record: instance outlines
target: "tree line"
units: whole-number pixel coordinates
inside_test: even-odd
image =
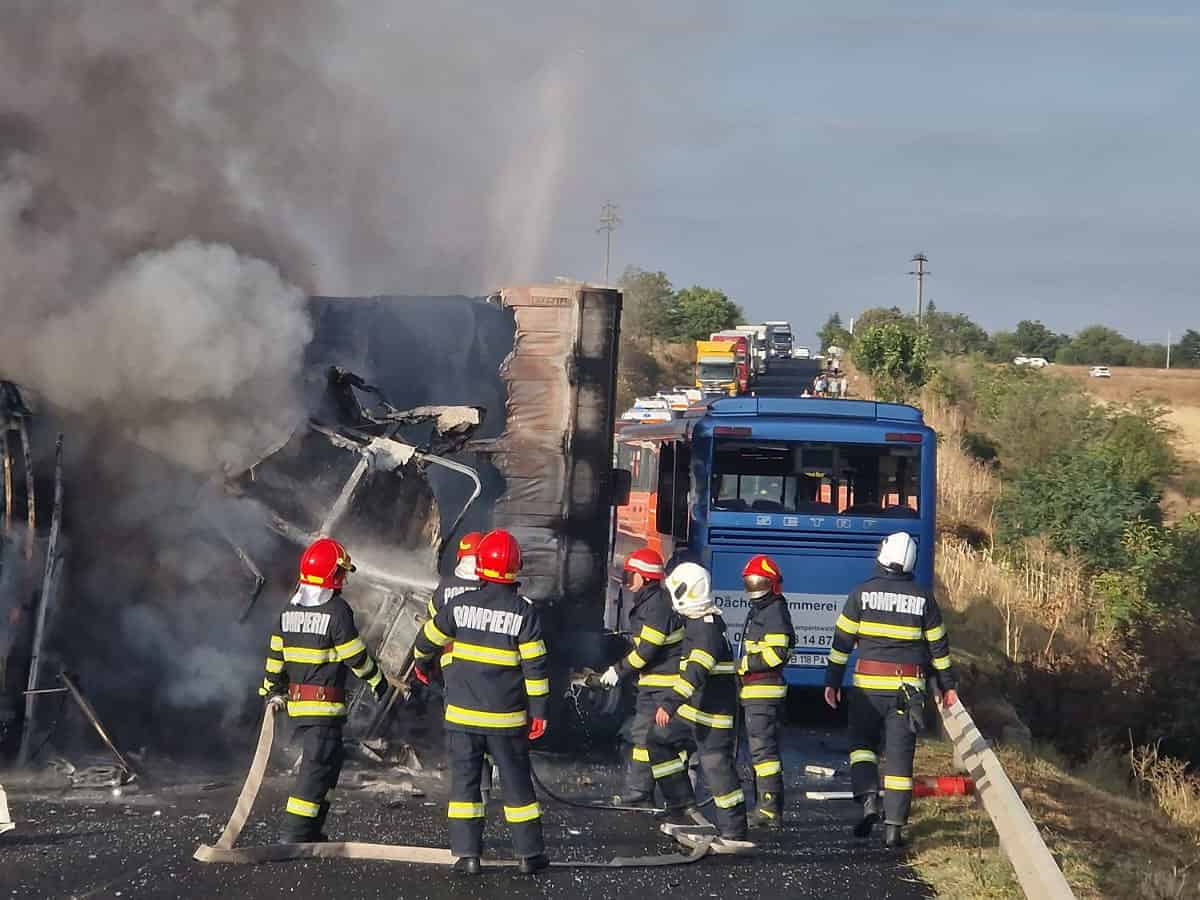
[[[856,335],[860,337],[876,326],[893,324],[905,329],[918,330],[928,336],[928,351],[934,355],[957,356],[978,355],[995,362],[1011,362],[1016,356],[1039,357],[1060,364],[1154,367],[1164,367],[1167,362],[1167,346],[1163,343],[1140,343],[1106,326],[1092,324],[1073,335],[1055,333],[1038,320],[1021,320],[1014,330],[999,330],[990,334],[964,314],[943,312],[931,302],[918,329],[915,319],[896,307],[867,309],[854,322],[855,335],[851,335],[838,313],[831,314],[818,333],[824,351],[830,346],[853,347]],[[1171,367],[1200,368],[1200,330],[1188,329],[1170,349]]]
[[[663,271],[652,272],[631,266],[624,271],[617,283],[624,295],[622,318],[624,334],[634,339],[683,343],[708,339],[710,335],[745,321],[745,312],[722,290],[695,285],[677,290]]]

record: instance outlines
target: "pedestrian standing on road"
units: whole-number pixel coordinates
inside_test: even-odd
[[[665,757],[652,763],[648,742],[650,731],[654,728],[656,711],[677,681],[685,628],[662,585],[664,566],[661,555],[648,546],[628,554],[623,567],[625,587],[634,592],[629,622],[634,641],[632,649],[601,676],[600,681],[607,688],[615,688],[620,681],[637,674],[637,697],[633,721],[630,729],[631,757],[624,790],[612,799],[617,806],[653,806],[655,779],[682,770],[684,763],[679,756],[682,746],[664,747]]]
[[[686,621],[680,674],[671,692],[666,694],[656,713],[657,730],[650,735],[652,761],[664,752],[656,735],[670,727],[676,718],[690,724],[703,775],[711,792],[720,839],[713,845],[714,852],[739,852],[753,847],[746,844],[747,824],[745,800],[734,762],[734,722],[737,710],[737,686],[736,669],[722,616],[712,596],[709,573],[699,563],[682,563],[668,574],[665,585],[676,612]],[[679,772],[660,778],[658,783],[671,808],[693,814],[691,786],[682,765]]]
[[[350,573],[356,569],[347,550],[335,540],[322,537],[307,548],[301,558],[299,582],[271,637],[265,667],[266,673],[259,692],[274,710],[285,706],[295,730],[293,740],[302,746],[302,758],[292,795],[288,796],[282,842],[325,842],[324,826],[330,805],[330,796],[339,779],[344,759],[342,733],[347,713],[345,682],[348,669],[367,685],[379,700],[389,688],[381,670],[359,635],[351,608],[340,594]]]
[[[740,695],[748,743],[755,777],[757,805],[747,818],[750,827],[782,827],[784,806],[784,783],[779,734],[782,705],[788,693],[783,671],[796,641],[786,598],[781,594],[782,574],[778,566],[769,556],[759,555],[749,560],[742,572],[745,591],[752,604],[743,634],[742,655],[737,668],[741,680]]]
[[[480,589],[451,598],[424,627],[415,644],[414,677],[428,685],[430,663],[441,648],[454,641],[453,662],[444,672],[446,702],[444,715],[451,777],[448,819],[455,872],[465,875],[480,875],[485,812],[481,791],[481,770],[486,752],[499,767],[504,787],[504,815],[511,828],[514,851],[521,874],[532,874],[547,867],[540,811],[531,779],[529,741],[541,738],[546,728],[546,707],[550,690],[547,672],[547,649],[543,640],[539,614],[531,601],[519,594],[516,580],[522,564],[521,547],[509,532],[495,529],[482,538],[476,550],[476,574],[483,583]]]
[[[825,700],[834,709],[842,698],[841,684],[850,653],[857,647],[858,653],[849,700],[850,771],[854,797],[863,807],[863,818],[854,828],[855,836],[867,838],[882,813],[885,822],[884,845],[893,849],[904,845],[903,826],[907,823],[913,791],[913,762],[917,735],[923,724],[926,678],[935,675],[942,693],[940,703],[951,707],[958,701],[945,624],[932,591],[914,584],[913,575],[918,549],[915,540],[907,532],[896,532],[883,539],[877,557],[877,573],[852,591],[837,622],[826,675]],[[879,752],[884,752],[882,809],[879,797]]]

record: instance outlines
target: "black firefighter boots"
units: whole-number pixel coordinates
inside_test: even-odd
[[[479,857],[461,857],[454,862],[453,869],[454,873],[458,875],[469,876],[476,876],[480,875],[482,870]]]
[[[863,809],[863,818],[852,829],[854,836],[860,838],[865,838],[869,837],[875,825],[879,820],[882,812],[880,799],[877,792],[871,792],[864,795],[862,799]]]
[[[550,863],[549,859],[545,853],[533,856],[520,858],[518,865],[518,870],[521,875],[533,875],[549,867]]]
[[[895,850],[900,849],[906,846],[907,842],[902,833],[902,826],[894,824],[886,823],[883,840],[884,847],[890,850]]]
[[[748,826],[752,828],[761,828],[778,829],[783,827],[782,806],[779,796],[769,793],[764,793],[755,809],[748,813],[747,818]]]

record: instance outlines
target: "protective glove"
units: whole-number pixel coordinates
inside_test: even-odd
[[[615,667],[611,666],[599,677],[600,684],[607,689],[615,688],[619,681],[619,675]]]
[[[386,678],[381,678],[374,691],[375,700],[382,701],[385,697],[391,687]]]
[[[267,696],[266,703],[267,709],[271,711],[279,711],[286,708],[286,696],[281,693],[272,693]]]
[[[532,719],[528,736],[530,741],[537,740],[543,736],[545,732],[547,723],[545,719],[535,717]]]
[[[423,685],[428,686],[430,685],[430,675],[421,666],[413,665],[412,674],[415,679]]]

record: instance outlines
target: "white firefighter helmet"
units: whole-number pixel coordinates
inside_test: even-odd
[[[891,571],[899,573],[911,573],[915,566],[917,555],[917,544],[911,535],[906,532],[897,532],[886,536],[881,543],[877,559],[880,564]]]
[[[665,585],[671,597],[674,610],[679,614],[688,618],[699,618],[717,611],[712,595],[710,577],[706,569],[697,563],[683,561],[666,576]]]

